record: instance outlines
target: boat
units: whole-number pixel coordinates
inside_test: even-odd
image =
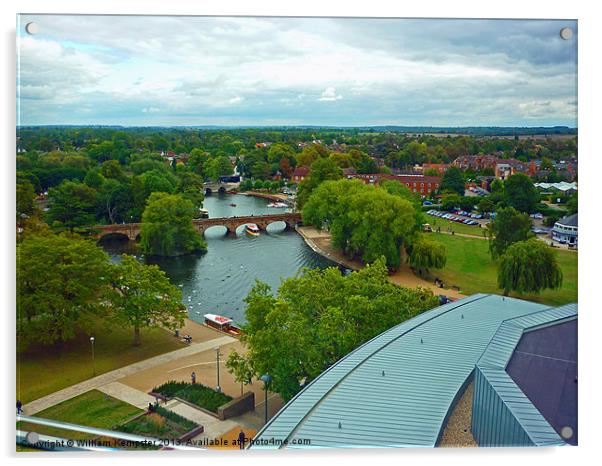
[[[199,217],[202,218],[209,218],[209,214],[208,210],[203,208],[199,208]]]
[[[288,206],[288,204],[283,202],[271,202],[273,203],[268,203],[267,206],[269,208],[287,208]]]
[[[240,328],[236,326],[231,318],[225,317],[220,315],[212,314],[204,314],[204,324],[209,327],[213,328],[217,330],[231,335],[238,336],[242,333]]]
[[[234,203],[230,203],[229,206],[234,207],[238,206]]]
[[[252,236],[259,236],[260,233],[258,232],[260,231],[257,225],[253,223],[249,223],[251,224],[247,224],[245,229],[246,233]]]

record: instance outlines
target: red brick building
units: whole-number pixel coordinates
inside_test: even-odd
[[[296,167],[294,171],[292,176],[292,180],[294,183],[298,183],[304,180],[309,174],[310,170],[308,167],[300,166],[301,167]]]

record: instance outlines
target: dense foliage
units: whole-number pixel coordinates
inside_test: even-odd
[[[531,230],[532,224],[531,218],[526,214],[520,212],[512,207],[499,209],[495,218],[492,222],[488,224],[489,245],[491,254],[493,258],[497,258],[503,255],[511,244],[526,240],[534,236]]]
[[[206,251],[206,244],[193,227],[192,222],[197,213],[195,208],[191,201],[180,196],[156,192],[149,197],[142,219],[141,234],[141,247],[146,254],[153,256],[176,256]]]
[[[533,238],[528,240],[516,242],[509,247],[501,258],[498,271],[498,284],[506,296],[512,291],[522,293],[538,293],[542,290],[558,288],[562,285],[563,275],[556,258],[555,252],[540,240]]]
[[[144,265],[132,256],[123,255],[121,262],[111,268],[110,281],[111,289],[110,302],[115,322],[134,328],[134,345],[140,345],[140,328],[145,327],[160,327],[174,330],[180,328],[183,324],[186,311],[181,302],[182,297],[180,289],[171,283],[163,271],[157,265]]]
[[[383,255],[389,269],[397,269],[401,265],[402,253],[407,249],[410,253],[412,243],[419,239],[423,219],[419,206],[420,201],[403,184],[393,181],[383,183],[382,187],[367,185],[358,180],[325,181],[317,187],[302,210],[303,223],[313,225],[319,229],[327,228],[331,232],[333,245],[351,257],[359,257],[366,263],[373,262]],[[422,253],[427,249],[436,246],[435,241],[426,241],[419,248]],[[432,258],[445,251],[438,247],[436,251],[432,251]],[[437,266],[442,260],[438,260],[430,266]]]
[[[300,276],[283,281],[275,297],[267,284],[258,281],[247,297],[245,334],[242,338],[248,348],[248,354],[235,359],[247,361],[255,375],[268,374],[272,375],[271,389],[287,400],[293,396],[308,382],[329,366],[361,344],[397,324],[437,305],[438,301],[429,290],[418,288],[412,289],[399,287],[389,282],[384,258],[358,271],[344,277],[336,267],[323,270],[305,270]]]

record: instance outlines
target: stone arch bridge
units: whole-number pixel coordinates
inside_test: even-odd
[[[281,221],[285,223],[285,230],[292,228],[301,222],[301,215],[298,213],[282,213],[278,214],[256,215],[247,216],[218,218],[196,219],[193,220],[193,225],[195,229],[199,234],[203,235],[208,228],[215,226],[223,226],[227,229],[227,234],[235,234],[238,227],[246,224],[253,223],[257,225],[260,230],[266,230],[269,224]],[[139,236],[142,223],[125,224],[98,225],[92,228],[95,238],[100,239],[108,235],[117,235],[126,236],[131,240],[136,240]]]

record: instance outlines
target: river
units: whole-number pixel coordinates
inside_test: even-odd
[[[240,324],[245,322],[245,298],[257,279],[264,281],[276,291],[282,278],[294,276],[302,267],[323,268],[334,264],[313,251],[295,231],[284,231],[284,223],[273,223],[257,237],[246,236],[243,226],[239,228],[236,236],[232,235],[225,236],[225,227],[212,227],[204,233],[209,248],[205,255],[155,259],[146,262],[157,264],[182,291],[184,303],[187,307],[191,319],[202,323],[204,314],[213,313],[230,317]],[[267,207],[268,200],[242,195],[213,194],[205,198],[204,205],[211,218],[275,213],[283,210]],[[121,253],[136,251],[132,244],[114,241],[102,244],[115,261]]]

